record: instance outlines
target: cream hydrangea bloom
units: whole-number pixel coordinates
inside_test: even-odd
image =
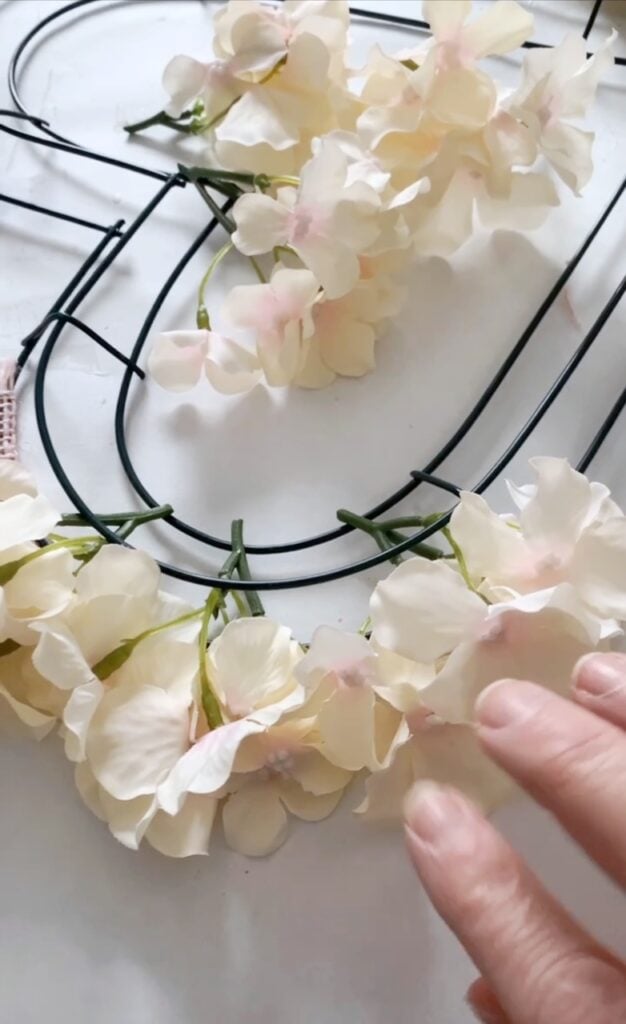
[[[350,18],[347,0],[286,0],[278,7],[257,3],[252,0],[229,0],[228,4],[216,12],[214,20],[215,35],[213,46],[217,56],[232,63],[240,74],[264,74],[276,67],[289,53],[292,46],[302,35],[312,35],[322,42],[330,53],[342,58],[346,43]]]
[[[573,666],[579,657],[595,648],[602,638],[613,635],[617,629],[615,621],[601,621],[587,609],[570,585],[565,584],[489,606],[479,595],[467,587],[460,573],[443,563],[414,558],[404,562],[376,587],[370,603],[374,638],[381,646],[414,660],[437,663],[441,667],[436,677],[421,695],[426,706],[447,722],[471,721],[475,699],[487,684],[501,678],[515,676],[529,679],[561,692],[566,691]]]
[[[280,188],[276,198],[253,193],[242,195],[233,208],[233,217],[238,228],[232,237],[237,248],[247,256],[270,252],[274,246],[290,246],[314,275],[328,298],[338,298],[351,290],[359,279],[360,269],[358,257],[376,240],[380,230],[378,219],[381,203],[378,193],[362,180],[347,186],[348,159],[337,143],[329,139],[323,139],[316,154],[302,168],[299,188]]]
[[[239,748],[246,737],[262,733],[304,702],[305,692],[294,676],[294,668],[302,652],[288,630],[264,617],[235,620],[227,625],[222,632],[210,645],[207,656],[207,671],[212,689],[222,709],[224,724],[203,734],[178,761],[158,789],[159,806],[169,814],[176,814],[188,793],[205,794],[218,794],[229,781]]]
[[[568,584],[590,612],[604,619],[626,620],[626,517],[612,500],[608,488],[587,478],[573,469],[565,459],[540,457],[529,460],[538,482],[521,487],[510,485],[511,496],[520,510],[518,523],[492,512],[483,497],[465,492],[451,519],[451,530],[464,555],[469,572],[485,594],[495,600],[505,600],[512,595],[542,591],[547,594],[558,585]]]
[[[217,163],[228,169],[270,174],[297,174],[310,154],[311,140],[337,128],[353,128],[356,116],[357,102],[341,81],[332,76],[330,53],[321,40],[310,34],[302,34],[290,46],[286,64],[262,84],[250,86],[213,130],[213,152]]]
[[[46,552],[34,542],[46,539],[60,519],[60,515],[43,495],[35,493],[32,481],[20,466],[10,460],[0,460],[0,644],[6,641],[29,645],[36,643],[37,637],[32,626],[58,614],[71,602],[74,580],[73,572],[77,564],[69,550],[52,549]]]
[[[304,357],[304,341],[313,331],[312,309],[319,290],[318,282],[312,273],[305,269],[290,269],[276,263],[269,284],[235,286],[226,297],[223,308],[224,317],[231,325],[251,331],[255,341],[259,360],[267,381],[272,386],[283,386],[290,383],[300,371]]]
[[[319,737],[314,718],[302,719],[293,715],[260,733],[248,735],[241,743],[234,762],[232,775],[226,787],[230,794],[222,807],[222,821],[226,840],[233,849],[248,856],[264,856],[276,850],[286,839],[289,812],[303,821],[318,821],[328,816],[335,808],[352,776],[351,772],[337,766],[320,751]]]
[[[148,369],[154,380],[165,389],[177,392],[185,392],[191,389],[198,383],[203,372],[211,385],[219,392],[226,394],[235,394],[250,391],[262,379],[262,371],[257,357],[235,341],[213,331],[198,330],[164,332],[156,336],[152,344],[148,361]]]
[[[570,35],[560,44],[551,49],[530,51],[524,58],[524,79],[507,104],[512,114],[527,125],[541,152],[564,182],[577,194],[589,180],[593,169],[591,154],[594,135],[569,124],[570,120],[584,117],[594,98],[599,81],[613,63],[613,45],[618,33],[614,31],[590,59],[586,57],[586,42],[582,37]]]
[[[532,34],[534,23],[533,15],[513,0],[498,0],[467,24],[472,8],[471,0],[423,0],[422,9],[423,17],[429,24],[434,37],[431,45],[436,53],[438,66],[442,71],[471,67],[476,61],[488,56],[505,54],[521,46]]]

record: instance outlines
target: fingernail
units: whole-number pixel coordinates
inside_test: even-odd
[[[509,679],[505,679],[491,684],[482,691],[475,703],[475,715],[479,724],[487,728],[497,729],[522,722],[531,715],[551,698],[549,691],[533,684]]]
[[[593,652],[582,657],[576,664],[573,674],[573,687],[576,691],[595,697],[605,697],[626,688],[626,655],[615,652],[605,653],[599,653]]]
[[[453,791],[429,781],[415,783],[407,796],[404,810],[406,823],[411,832],[424,842],[433,842],[466,812],[466,805],[462,798]]]

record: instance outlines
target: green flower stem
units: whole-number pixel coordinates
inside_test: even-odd
[[[96,677],[102,681],[123,665],[128,659],[137,645],[144,640],[198,618],[204,613],[204,606],[190,612],[144,631],[133,638],[127,639],[93,666],[92,670]]]
[[[206,308],[205,299],[205,292],[209,282],[214,272],[222,261],[234,247],[232,242],[228,241],[214,256],[200,282],[198,289],[198,303],[196,317],[197,327],[202,328],[211,329],[209,314]]]
[[[362,516],[341,508],[336,514],[339,521],[369,534],[376,540],[381,550],[385,550],[408,539],[390,526],[398,523],[402,525],[411,527],[424,525],[423,521],[417,520],[416,518],[391,520],[387,522],[374,522]],[[424,543],[416,543],[409,550],[414,553],[430,560],[443,558],[444,554],[440,549]],[[397,555],[390,559],[397,565]],[[385,546],[381,542],[381,538],[385,540]]]
[[[232,218],[222,211],[209,192],[206,191],[200,182],[196,181],[194,183],[200,195],[211,211],[211,212],[230,237],[236,229],[236,225]]]
[[[176,118],[169,115],[163,110],[141,121],[128,125],[124,126],[124,130],[129,134],[132,135],[154,126],[162,125],[187,134],[191,134],[192,130],[190,126],[185,126],[177,123],[181,121],[188,120],[194,116],[194,110],[189,110],[185,111]]]
[[[171,505],[166,504],[138,512],[126,512],[96,515],[98,519],[106,525],[119,525],[124,526],[131,522],[136,526],[166,517],[172,513],[173,509]],[[63,515],[59,524],[63,527],[78,527],[92,525],[86,518],[79,514],[70,513]]]
[[[249,256],[248,258],[255,271],[257,277],[261,283],[265,284],[267,283],[267,279],[256,259],[252,256]]]
[[[296,187],[300,186],[300,178],[295,176],[285,175],[270,175],[271,184],[274,186],[279,185],[284,185]]]
[[[222,602],[223,596],[221,591],[215,589],[210,592],[203,610],[201,627],[199,637],[199,669],[201,692],[201,700],[209,728],[213,729],[223,724],[223,718],[219,704],[211,686],[206,665],[206,653],[208,645],[208,638],[210,623],[213,616]]]
[[[85,557],[94,554],[104,543],[104,538],[96,535],[86,537],[58,540],[44,546],[18,559],[0,566],[0,586],[6,585],[17,573],[20,569],[33,561],[57,550],[68,549],[74,553],[77,558]]]
[[[251,575],[243,540],[243,520],[238,519],[232,521],[231,530],[231,544],[233,552],[238,551],[237,572],[241,580],[251,580]],[[245,596],[250,612],[251,616],[265,616],[265,610],[258,593],[254,591],[246,591]]]

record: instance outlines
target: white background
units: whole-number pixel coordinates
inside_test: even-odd
[[[163,1024],[243,1021],[255,1024],[410,1024],[462,1024],[470,1018],[462,999],[474,969],[434,913],[407,865],[399,832],[376,832],[352,818],[353,793],[334,817],[321,825],[294,827],[287,845],[267,862],[247,861],[223,849],[218,836],[210,858],[173,863],[148,850],[135,854],[121,848],[82,806],[55,738],[39,746],[4,742],[0,747],[0,1017],[11,1024]],[[232,517],[243,515],[251,542],[291,539],[333,527],[336,507],[365,510],[404,482],[411,468],[422,466],[459,423],[619,184],[626,145],[626,69],[614,69],[600,93],[594,118],[596,175],[582,198],[567,197],[545,227],[532,235],[482,234],[451,261],[430,260],[414,268],[407,311],[379,347],[379,369],[370,379],[340,382],[323,392],[276,395],[260,389],[243,399],[224,400],[203,387],[180,402],[148,383],[134,390],[128,431],[131,454],[140,474],[159,500],[171,500],[180,515],[226,537]],[[146,0],[125,6],[103,3],[47,35],[23,71],[22,92],[29,107],[76,141],[159,168],[173,167],[173,143],[163,135],[129,142],[120,127],[161,106],[160,72],[172,53],[185,52],[208,59],[211,3]],[[584,335],[624,273],[623,202],[479,425],[444,468],[460,486],[475,483],[512,438]],[[118,466],[112,424],[120,367],[76,332],[66,331],[51,364],[46,402],[55,441],[74,482],[95,509],[134,508],[136,501]],[[12,354],[95,243],[94,234],[0,204],[0,354]],[[205,212],[191,188],[172,194],[79,311],[95,328],[127,352],[165,276],[205,221]],[[134,216],[158,186],[149,180],[0,136],[1,190],[105,223]],[[622,908],[613,889],[542,812],[525,800],[499,813],[497,821],[551,887],[604,940],[626,953]],[[624,310],[614,316],[557,403],[511,467],[511,476],[523,481],[527,456],[540,453],[579,457],[624,383],[626,366]],[[362,620],[375,574],[266,600],[267,607],[303,638],[321,621],[357,626]],[[296,574],[372,552],[365,538],[353,537],[320,550],[253,564],[260,574]],[[68,506],[41,452],[32,409],[32,366],[20,385],[21,457],[65,510]],[[54,0],[0,1],[0,67],[33,22],[61,6]],[[536,37],[551,42],[584,24],[592,0],[535,0]],[[208,244],[164,305],[157,327],[192,325],[193,290],[213,251]],[[146,548],[192,567],[216,568],[209,553],[155,529],[144,534]],[[626,501],[621,422],[594,463],[593,472]],[[416,38],[400,30],[354,26],[354,64],[375,40],[391,50]],[[590,45],[614,22],[626,38],[626,2],[608,0]],[[210,297],[219,320],[219,292],[248,273],[234,261],[217,278]],[[424,488],[404,505],[416,511],[441,507],[441,498]],[[413,0],[362,2],[362,6],[420,14]],[[513,82],[518,56],[493,64],[503,83]],[[505,497],[500,482],[491,491],[496,505]],[[10,105],[3,81],[0,106]]]

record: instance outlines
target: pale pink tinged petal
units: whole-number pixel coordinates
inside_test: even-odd
[[[81,685],[92,682],[94,678],[93,674],[74,638],[63,626],[59,625],[55,628],[47,629],[42,632],[32,656],[33,665],[41,675],[62,690],[72,690]]]
[[[242,147],[251,148],[263,143],[276,150],[286,150],[298,143],[300,138],[298,124],[289,117],[289,111],[282,97],[266,86],[254,86],[243,95],[214,130],[217,141],[221,143],[234,143]]]
[[[331,234],[340,239],[342,244],[359,253],[365,250],[376,242],[381,231],[380,208],[366,201],[354,201],[346,198],[337,203],[333,212]],[[356,190],[358,187],[369,188],[363,183],[357,183],[345,192]]]
[[[76,764],[74,772],[74,778],[77,790],[86,807],[101,821],[106,821],[106,816],[103,809],[100,797],[101,789],[91,770],[87,761]]]
[[[257,357],[232,340],[210,332],[208,354],[205,364],[205,372],[208,380],[217,391],[224,394],[236,394],[248,392],[262,380],[262,371]]]
[[[367,640],[359,634],[345,632],[330,626],[319,626],[313,634],[308,651],[298,664],[295,671],[297,677],[309,691],[315,688],[325,676],[355,667],[367,666],[371,672],[375,674],[376,656]]]
[[[147,367],[152,378],[164,389],[176,392],[184,392],[193,388],[199,381],[202,371],[207,345],[207,332],[203,330],[164,332],[155,337],[149,353]]]
[[[376,767],[374,724],[375,695],[370,687],[345,687],[337,690],[321,708],[318,717],[318,723],[321,739],[321,752],[334,764],[349,771],[357,771],[365,767],[372,768]]]
[[[372,371],[375,367],[375,351],[376,333],[371,324],[354,322],[350,323],[344,322],[345,333],[327,331],[321,334],[319,341],[321,357],[326,366],[336,373],[347,377],[360,377]],[[342,326],[341,321],[338,326]]]
[[[620,632],[617,623],[612,619],[601,619],[586,605],[582,597],[569,581],[546,589],[524,594],[507,595],[501,604],[494,604],[489,608],[485,629],[488,635],[492,630],[492,619],[498,621],[501,613],[507,614],[520,612],[531,616],[541,612],[553,614],[553,620],[549,620],[551,624],[557,620],[554,616],[559,616],[564,631],[577,637],[581,642],[590,646],[594,646],[604,639],[614,636]],[[499,627],[494,631],[499,634]]]
[[[26,735],[37,740],[43,739],[54,727],[57,721],[55,716],[46,714],[37,710],[15,698],[4,686],[0,683],[0,731],[10,735],[22,736]]]
[[[181,757],[158,790],[158,804],[166,813],[175,814],[180,810],[187,793],[207,794],[216,793],[228,781],[239,746],[246,736],[262,732],[265,726],[247,719],[221,726],[207,733]]]
[[[101,788],[100,799],[103,811],[111,833],[121,844],[132,850],[137,850],[146,830],[156,813],[156,802],[152,796],[144,796],[129,800],[119,800],[110,795],[105,789]]]
[[[575,544],[583,528],[587,525],[589,508],[593,498],[589,482],[584,475],[573,469],[565,459],[546,457],[537,457],[530,460],[530,465],[538,479],[533,495],[520,513],[520,524],[526,538],[544,543],[547,548],[561,550],[564,546]]]
[[[166,856],[181,858],[197,855],[207,855],[213,824],[218,806],[218,800],[208,796],[191,794],[186,799],[180,811],[174,817],[158,810],[145,833],[145,838],[153,848]]]
[[[428,105],[429,113],[444,125],[467,130],[478,130],[487,124],[495,109],[497,94],[493,81],[484,73],[474,70],[461,68],[448,71],[436,79],[429,96]]]
[[[519,530],[514,529],[503,519],[491,510],[484,498],[471,492],[461,492],[460,501],[453,513],[450,524],[450,528],[454,539],[461,549],[469,572],[477,582],[484,577],[501,574],[511,567],[518,565],[524,548],[524,542]]]
[[[515,230],[532,230],[541,226],[551,210],[560,204],[558,193],[551,179],[544,174],[532,173],[512,174],[510,178],[508,194],[497,196],[482,192],[477,195],[477,207],[481,222],[491,230],[504,227]]]
[[[264,856],[273,852],[283,844],[287,836],[288,820],[286,812],[281,802],[278,789],[270,783],[250,783],[238,792],[230,796],[223,805],[222,818],[225,840],[232,849],[246,856]]]
[[[315,795],[325,795],[345,787],[352,778],[352,772],[333,764],[317,750],[312,749],[297,756],[294,767],[290,773],[292,778],[306,791]]]
[[[533,15],[513,0],[499,0],[464,28],[462,34],[463,44],[477,60],[490,55],[505,54],[521,46],[533,34],[534,20]]]
[[[438,39],[447,39],[454,35],[461,27],[470,14],[472,5],[470,0],[423,0],[422,7],[422,17],[429,23],[432,33]]]
[[[204,84],[207,71],[207,66],[191,57],[184,55],[177,55],[171,59],[164,69],[162,80],[163,87],[170,97],[170,101],[167,105],[166,112],[174,117],[178,117],[200,94]]]
[[[222,306],[222,315],[233,326],[245,328],[259,328],[269,317],[274,315],[274,308],[275,304],[270,284],[235,285],[227,295]]]
[[[132,687],[121,685],[103,695],[91,721],[87,737],[86,752],[97,780],[111,795],[120,800],[130,800],[136,797],[154,793],[188,748],[189,714],[188,707],[163,689],[154,686]]]
[[[242,716],[272,703],[293,689],[295,682],[293,675],[294,661],[291,635],[288,628],[263,617],[241,619],[230,622],[210,646],[208,656],[209,673],[217,694],[232,715]]]
[[[461,576],[443,562],[433,562],[420,558],[413,558],[401,564],[384,580],[377,585],[370,602],[374,639],[379,645],[419,662],[433,662],[449,651],[484,620],[486,612],[485,604],[477,595],[468,590]]]
[[[452,180],[440,202],[433,209],[425,208],[413,234],[415,251],[420,256],[448,256],[455,252],[472,234],[473,224],[473,214],[476,185],[463,174],[458,174]]]
[[[99,680],[93,678],[91,682],[82,685],[73,690],[63,712],[63,721],[65,728],[65,753],[68,760],[75,762],[82,762],[85,758],[87,736],[92,719],[105,692],[103,685]]]
[[[488,123],[484,130],[484,140],[496,172],[505,175],[512,167],[529,166],[535,162],[537,155],[537,142],[527,126],[506,111],[499,111]]]
[[[540,148],[564,183],[576,194],[587,184],[593,174],[593,165],[591,156],[594,138],[594,132],[586,132],[574,126],[560,122],[546,126],[540,140]]]
[[[25,494],[34,497],[37,493],[37,488],[34,479],[24,468],[21,464],[11,459],[0,458],[0,502],[19,494]]]
[[[269,196],[256,193],[248,193],[240,197],[233,208],[232,215],[238,228],[232,235],[233,244],[245,255],[255,255],[270,252],[274,246],[285,243],[288,235],[289,211],[286,207]]]
[[[474,705],[479,693],[490,683],[503,678],[528,679],[566,696],[569,691],[571,673],[578,658],[592,649],[594,645],[582,640],[579,623],[570,616],[548,607],[534,613],[518,611],[501,611],[490,618],[484,631],[484,638],[462,643],[453,651],[442,670],[422,695],[424,704],[448,722],[472,722]]]
[[[622,516],[587,527],[575,548],[569,569],[569,577],[581,596],[593,610],[602,616],[610,616],[622,621],[626,620],[626,518]]]
[[[329,816],[336,808],[341,800],[344,793],[344,787],[333,793],[318,795],[305,792],[298,784],[290,780],[281,780],[278,786],[279,795],[282,802],[291,813],[301,820],[311,822],[321,821]]]
[[[303,348],[303,360],[293,382],[298,386],[309,389],[320,389],[328,386],[336,379],[336,375],[322,360],[319,341],[314,336],[305,342]]]
[[[161,578],[160,570],[156,562],[145,552],[125,548],[119,545],[112,544],[103,546],[93,558],[81,570],[76,579],[75,586],[76,592],[83,602],[105,595],[127,596],[146,598],[156,596]]]
[[[305,311],[313,302],[319,290],[319,285],[314,275],[309,270],[284,268],[278,264],[272,275],[271,286],[276,297],[280,313],[285,321],[301,319]]]
[[[0,546],[5,550],[33,540],[45,539],[59,521],[60,516],[44,496],[38,495],[34,497],[23,493],[18,493],[0,502]]]

